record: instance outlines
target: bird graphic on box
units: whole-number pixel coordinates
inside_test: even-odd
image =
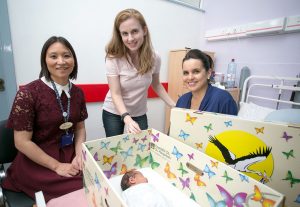
[[[215,145],[220,151],[225,161],[228,165],[241,172],[253,173],[258,175],[261,176],[265,176],[263,172],[256,171],[252,170],[249,169],[250,166],[256,163],[264,161],[270,155],[272,148],[273,147],[260,147],[255,151],[257,152],[252,152],[247,155],[241,156],[243,157],[236,158],[235,154],[233,153],[226,147],[214,136],[209,136],[209,141]]]

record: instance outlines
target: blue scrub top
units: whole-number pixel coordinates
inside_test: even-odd
[[[205,95],[199,107],[199,110],[204,111],[213,112],[232,115],[237,115],[238,111],[236,103],[229,92],[225,90],[215,87],[209,84]],[[187,93],[182,95],[178,100],[175,107],[190,109],[191,105],[192,94],[193,93],[189,92]]]

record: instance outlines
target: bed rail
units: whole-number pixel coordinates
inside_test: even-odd
[[[284,103],[296,105],[300,106],[299,102],[290,101],[280,100],[281,95],[283,90],[293,91],[297,92],[296,91],[300,92],[300,88],[299,86],[295,86],[285,85],[285,81],[291,81],[300,82],[300,78],[298,76],[294,78],[295,77],[289,77],[269,76],[258,76],[252,75],[254,76],[249,76],[245,81],[243,87],[242,93],[241,102],[247,103],[249,99],[249,98],[253,98],[277,102],[277,107],[276,107],[278,110],[278,104],[280,103]],[[263,97],[255,95],[251,95],[250,92],[254,87],[264,87],[278,89],[278,99],[270,98]],[[250,85],[248,85],[250,80],[254,80],[252,79],[259,79],[279,81],[281,83],[279,84],[270,84],[254,83]]]

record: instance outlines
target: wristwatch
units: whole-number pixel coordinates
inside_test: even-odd
[[[126,112],[122,114],[121,117],[121,121],[124,122],[124,118],[128,115],[130,116],[131,115],[127,112]]]

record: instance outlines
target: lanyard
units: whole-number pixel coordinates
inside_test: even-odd
[[[63,107],[62,102],[57,89],[56,86],[52,80],[51,81],[52,85],[54,90],[56,94],[56,98],[60,107],[62,114],[62,115],[64,119],[65,123],[69,121],[68,120],[70,116],[70,97],[66,97],[68,98],[67,109],[67,111],[64,111]],[[70,80],[69,82],[69,93],[70,95],[71,85]]]

